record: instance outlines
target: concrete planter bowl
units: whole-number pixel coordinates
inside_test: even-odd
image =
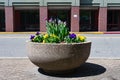
[[[91,44],[91,42],[77,43],[69,43],[71,44],[63,43],[46,43],[42,44],[44,43],[27,42],[27,46],[28,56],[31,62],[36,65],[42,69],[46,72],[51,73],[60,73],[72,70],[78,67],[84,63],[85,63],[85,62],[88,58],[90,54]]]

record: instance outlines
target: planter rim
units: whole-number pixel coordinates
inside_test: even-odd
[[[48,45],[71,45],[80,44],[84,44],[91,43],[91,41],[82,42],[78,43],[41,43],[35,42],[27,41],[25,42],[35,44]]]

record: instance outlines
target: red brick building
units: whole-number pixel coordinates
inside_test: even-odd
[[[50,17],[62,19],[60,20],[65,21],[67,22],[67,27],[68,27],[70,31],[74,32],[97,31],[107,32],[112,31],[117,32],[115,31],[120,31],[120,1],[118,0],[114,0],[114,3],[113,0],[0,0],[0,32],[5,31],[3,32],[28,31],[39,31],[44,32],[46,31],[45,26],[46,26],[46,22],[45,19],[47,18],[49,19]]]

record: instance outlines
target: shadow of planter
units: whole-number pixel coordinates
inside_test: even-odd
[[[58,77],[69,78],[82,77],[92,76],[99,75],[105,72],[106,70],[107,69],[102,66],[97,64],[91,63],[86,63],[84,64],[79,67],[75,69],[73,69],[75,70],[67,74],[66,73],[64,74],[50,74],[45,72],[40,68],[39,67],[38,72],[48,76]]]

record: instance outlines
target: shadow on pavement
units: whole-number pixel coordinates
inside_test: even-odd
[[[106,70],[107,69],[102,66],[97,64],[89,63],[85,63],[85,64],[81,66],[76,69],[71,73],[65,74],[49,74],[45,72],[41,69],[40,68],[38,69],[39,73],[49,76],[58,77],[68,78],[81,77],[93,76],[102,74],[102,72],[103,74]]]

